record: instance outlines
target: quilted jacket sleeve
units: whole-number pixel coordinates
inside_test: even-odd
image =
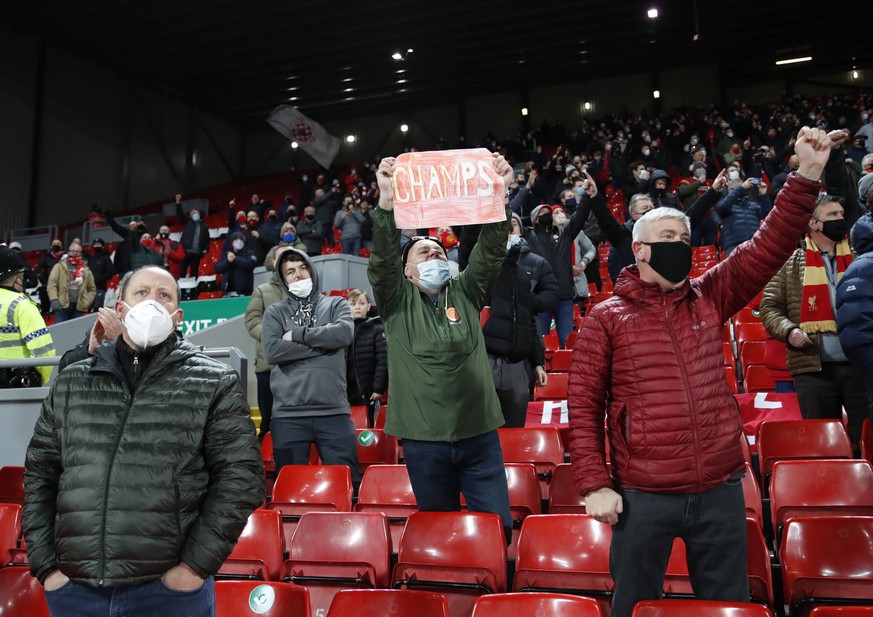
[[[612,482],[605,462],[605,418],[607,393],[609,388],[612,359],[612,344],[607,326],[608,312],[603,309],[606,303],[594,307],[590,316],[584,320],[575,343],[569,378],[568,395],[570,438],[570,451],[573,462],[573,473],[577,489],[582,496],[601,487],[612,487]]]
[[[204,438],[204,458],[210,477],[208,490],[199,514],[191,529],[180,555],[182,561],[204,577],[216,573],[232,550],[252,511],[263,503],[265,496],[261,455],[250,414],[238,377],[231,369],[222,375],[213,398]]]

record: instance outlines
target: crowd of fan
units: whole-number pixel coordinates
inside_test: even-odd
[[[678,109],[654,116],[628,115],[586,120],[572,133],[557,122],[499,142],[489,134],[481,144],[466,144],[462,139],[457,147],[485,147],[501,153],[516,166],[516,181],[509,193],[515,210],[533,228],[546,213],[557,230],[566,226],[584,194],[582,185],[589,173],[600,191],[624,201],[625,208],[611,211],[618,224],[628,224],[653,207],[674,207],[688,212],[692,219],[694,245],[719,245],[724,255],[753,235],[790,171],[798,165],[792,151],[797,130],[804,125],[847,130],[851,137],[830,162],[824,180],[828,193],[841,197],[850,225],[866,211],[865,195],[859,195],[859,180],[873,170],[872,101],[854,94],[807,98],[798,96],[773,104]],[[290,245],[314,256],[329,252],[368,257],[372,242],[371,208],[377,204],[376,159],[335,173],[300,174],[296,186],[278,206],[254,193],[243,207],[231,199],[227,209],[227,233],[213,271],[221,277],[222,296],[251,295],[256,266],[272,269],[276,246]],[[182,195],[176,195],[179,234],[173,234],[167,220],[154,234],[143,221],[134,220],[127,226],[119,225],[112,212],[94,208],[91,221],[105,221],[122,239],[110,259],[109,249],[99,237],[87,250],[77,238],[66,248],[56,239],[27,279],[31,288],[39,282],[42,311],[61,321],[103,306],[109,281],[147,263],[165,267],[177,278],[198,275],[200,261],[209,251],[210,239],[204,212],[182,210]],[[605,241],[612,241],[608,272],[614,281],[625,260],[593,212],[578,235],[572,263],[551,263],[553,268],[571,268],[578,302],[588,295],[588,282],[600,289],[603,283],[596,246]],[[446,227],[429,230],[404,230],[403,239],[424,231],[440,237],[455,262],[461,230]],[[692,208],[699,199],[713,188],[718,194],[703,207]],[[63,262],[69,276],[61,277],[62,266],[52,279],[54,267]],[[433,149],[450,147],[441,140]]]

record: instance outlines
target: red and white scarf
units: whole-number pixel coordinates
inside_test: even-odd
[[[800,324],[801,330],[806,333],[837,333],[837,328],[834,313],[831,303],[827,272],[822,254],[808,236],[804,239],[806,254],[801,303]],[[843,239],[836,244],[836,266],[838,282],[852,261],[852,254],[847,240]]]

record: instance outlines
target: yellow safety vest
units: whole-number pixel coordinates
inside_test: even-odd
[[[34,357],[54,356],[55,352],[51,336],[37,307],[26,295],[7,288],[0,288],[0,359],[4,360]],[[49,379],[52,372],[52,366],[37,367],[45,385]]]

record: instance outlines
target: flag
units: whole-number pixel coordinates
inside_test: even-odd
[[[339,150],[340,144],[340,139],[329,134],[322,126],[306,117],[295,108],[287,105],[279,105],[268,115],[267,122],[280,133],[289,139],[298,143],[300,147],[324,168],[329,168]]]

